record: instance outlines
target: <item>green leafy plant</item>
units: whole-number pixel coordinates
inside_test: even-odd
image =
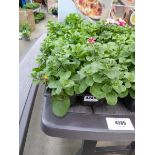
[[[27,4],[23,6],[23,8],[28,9],[36,9],[40,7],[40,4],[35,2],[31,3],[27,3]]]
[[[29,39],[31,32],[31,28],[29,24],[27,23],[23,23],[19,25],[19,32],[21,33],[22,37],[22,38]]]
[[[42,12],[38,12],[34,14],[35,20],[36,23],[40,22],[42,20],[47,16],[44,15],[46,14]]]
[[[31,33],[29,32],[31,31],[25,30],[23,31],[22,31],[21,35],[22,33],[22,38],[26,39],[27,40],[31,39],[29,38]]]
[[[135,87],[134,69],[135,55],[134,40],[135,36],[135,32],[134,28],[127,25],[123,27],[121,26],[110,24],[103,22],[92,23],[87,21],[84,21],[82,17],[76,14],[71,14],[65,19],[64,23],[55,23],[51,21],[48,22],[48,34],[41,47],[41,52],[37,59],[38,67],[33,69],[32,73],[33,81],[39,83],[44,83],[47,88],[51,90],[52,100],[52,110],[56,116],[64,116],[67,112],[70,105],[70,101],[69,97],[78,94],[82,94],[87,90],[94,96],[98,99],[106,99],[108,105],[115,105],[119,98],[125,98],[129,93],[131,97],[134,98]]]

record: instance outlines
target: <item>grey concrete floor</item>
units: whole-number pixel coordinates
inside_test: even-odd
[[[30,123],[27,137],[24,151],[24,155],[73,155],[77,152],[80,147],[82,141],[70,140],[58,138],[50,137],[43,133],[40,126],[41,120],[41,113],[43,105],[43,93],[44,87],[42,86],[40,86],[38,91],[34,106]]]
[[[30,41],[20,40],[19,41],[19,61],[21,61],[26,54],[30,49],[38,38],[45,32],[47,31],[47,27],[46,27],[48,20],[54,20],[54,21],[58,19],[52,16],[52,15],[47,13],[47,8],[43,8],[42,7],[41,12],[45,12],[46,14],[46,18],[35,25],[35,29],[31,34]]]

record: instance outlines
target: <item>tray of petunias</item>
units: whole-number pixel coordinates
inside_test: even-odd
[[[84,103],[90,103],[87,105],[94,105],[97,103],[103,103],[113,106],[117,104],[119,100],[123,101],[129,104],[133,101],[134,103],[135,93],[135,31],[134,27],[130,27],[121,20],[115,21],[110,20],[106,21],[101,21],[94,23],[84,20],[79,14],[70,14],[63,23],[48,21],[48,32],[46,37],[41,46],[41,53],[38,55],[37,60],[38,67],[33,69],[32,73],[33,81],[37,83],[43,83],[46,87],[46,93],[50,94],[53,113],[57,116],[64,116],[67,112],[70,106],[81,100]]]

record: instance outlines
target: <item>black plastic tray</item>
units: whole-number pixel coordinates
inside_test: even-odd
[[[91,109],[89,106],[81,106],[82,110],[84,107],[85,111],[86,112],[80,112],[82,111],[78,109],[79,107],[80,106],[75,107],[77,106],[71,107],[75,110],[69,110],[69,111],[65,117],[56,117],[52,112],[51,105],[50,107],[51,102],[51,98],[50,94],[45,94],[44,106],[43,108],[41,124],[42,129],[47,135],[55,137],[59,137],[71,139],[92,140],[116,141],[134,141],[135,135],[135,131],[133,130],[109,130],[107,124],[106,119],[107,117],[120,118],[129,118],[134,126],[135,126],[135,114],[126,109],[122,104],[119,104],[113,107],[111,106],[104,105],[98,108],[102,110],[98,113],[95,109],[91,111]],[[89,107],[90,111],[88,112],[87,110]]]

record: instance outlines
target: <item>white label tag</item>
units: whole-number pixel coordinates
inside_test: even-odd
[[[93,96],[85,96],[84,99],[84,101],[95,102],[99,101]]]
[[[128,118],[106,118],[106,119],[108,126],[109,130],[134,130],[134,128],[130,119]]]

